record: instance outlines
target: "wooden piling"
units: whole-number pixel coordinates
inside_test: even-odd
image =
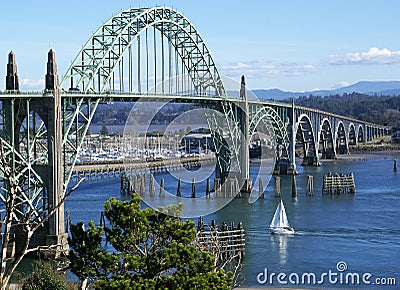
[[[163,177],[161,180],[160,187],[160,191],[159,196],[162,197],[164,196],[164,192],[165,182]]]
[[[294,174],[292,176],[292,197],[297,197],[297,193],[296,178]]]
[[[181,197],[181,179],[178,179],[177,194],[176,193],[177,197]]]
[[[140,194],[140,175],[135,175],[134,182],[134,189],[135,193]]]
[[[313,178],[313,176],[309,175],[308,174],[307,190],[306,189],[307,196],[313,196],[314,194]]]
[[[264,197],[264,192],[263,183],[260,177],[259,179],[259,195],[258,193],[259,197],[265,198]]]
[[[210,196],[210,180],[211,179],[207,178],[206,189],[206,197],[209,198]]]
[[[191,197],[194,198],[196,197],[196,193],[195,182],[195,178],[193,178],[192,181],[192,192]]]
[[[223,197],[226,198],[227,196],[227,180],[226,178],[223,184]]]
[[[120,181],[120,193],[123,194],[124,194],[125,190],[125,175],[122,175]]]
[[[238,178],[235,176],[236,192],[236,197],[241,198],[242,196],[239,182]]]
[[[220,185],[221,179],[219,178],[215,178],[214,181],[214,187],[215,197],[220,197],[221,189],[221,183]]]
[[[393,171],[396,172],[397,172],[397,158],[396,158],[392,161],[394,161],[394,166]]]
[[[144,196],[146,192],[146,176],[144,173],[141,177],[141,181],[140,194],[142,196]]]
[[[154,175],[152,174],[150,174],[149,189],[149,193],[151,197],[154,197],[155,193],[155,188]]]
[[[276,176],[275,179],[275,197],[280,197],[280,182],[281,178],[280,176]]]
[[[134,184],[132,175],[129,175],[129,193],[127,194],[131,195],[134,191],[134,187],[133,183]]]

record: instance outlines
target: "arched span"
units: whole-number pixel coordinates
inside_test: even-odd
[[[303,114],[298,117],[298,121],[296,123],[296,149],[302,149],[302,153],[300,150],[296,150],[296,155],[301,156],[301,152],[303,159],[302,165],[318,165],[318,158],[316,148],[313,128],[312,127],[310,118],[305,114]]]
[[[352,123],[349,124],[348,133],[348,144],[351,145],[357,145],[357,137],[355,127],[356,126]]]
[[[289,139],[285,125],[282,120],[278,114],[273,108],[264,106],[258,106],[252,110],[250,115],[249,132],[249,142],[252,138],[251,137],[255,134],[257,126],[262,122],[268,131],[269,136],[275,136],[273,141],[277,158],[289,158]]]
[[[365,138],[363,126],[361,125],[358,126],[357,137],[358,143],[364,142]]]
[[[324,118],[321,123],[320,126],[319,137],[318,146],[318,150],[321,155],[322,160],[323,159],[334,159],[336,156],[334,141],[331,124],[329,120],[326,118]]]
[[[115,82],[119,82],[117,90],[126,92],[123,81],[128,78],[128,92],[141,93],[140,70],[147,69],[147,79],[149,79],[149,65],[154,69],[154,84],[157,84],[157,68],[162,71],[158,81],[163,82],[172,77],[171,71],[167,72],[167,68],[180,65],[190,77],[191,86],[196,93],[204,95],[214,94],[224,97],[226,93],[222,81],[214,61],[207,47],[199,33],[186,17],[176,10],[165,7],[154,7],[152,8],[136,8],[124,11],[112,17],[99,28],[90,38],[79,53],[63,78],[61,83],[65,86],[70,81],[68,89],[86,92],[102,93],[108,89],[115,90]],[[136,40],[137,50],[138,65],[134,68],[131,47]],[[154,58],[150,64],[149,60],[148,41],[150,37],[154,38],[152,45]],[[142,67],[140,60],[140,51],[145,41],[146,53],[141,58],[145,58],[146,68]],[[181,63],[175,58],[175,63],[171,63],[172,53],[179,55]],[[164,48],[164,39],[173,47],[174,51]],[[148,29],[153,27],[154,35],[148,37]],[[156,40],[156,32],[161,32],[161,42]],[[124,57],[129,59],[124,69]],[[138,84],[135,90],[133,85],[135,80]],[[162,58],[157,60],[156,52]],[[169,62],[163,63],[166,57]],[[128,77],[124,74],[128,69]],[[157,52],[157,46],[162,46]]]
[[[342,121],[340,121],[337,126],[336,133],[336,138],[335,136],[336,144],[336,152],[340,154],[348,154],[349,152],[348,145],[348,141],[346,132],[345,127]]]

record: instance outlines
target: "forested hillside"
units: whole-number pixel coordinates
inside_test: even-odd
[[[357,93],[350,93],[352,94],[332,95],[324,97],[311,95],[307,97],[305,96],[295,99],[295,105],[302,106],[313,108],[370,122],[389,126],[400,127],[400,96],[373,96]],[[93,119],[93,123],[101,125],[118,124],[124,124],[134,103],[113,103],[115,104],[100,105]],[[183,112],[188,111],[194,108],[194,104],[174,104],[170,103],[161,109],[158,113],[152,120],[152,124],[168,124]],[[142,119],[148,121],[148,115],[151,110],[147,111],[145,106],[141,111],[136,113],[135,117],[138,122]],[[148,107],[153,106],[149,102]]]
[[[400,125],[400,96],[373,96],[356,93],[350,93],[352,94],[332,95],[324,97],[318,96],[301,97],[295,100],[295,104],[299,106],[304,106],[330,112],[341,115],[354,117],[354,118],[384,125],[399,127]]]

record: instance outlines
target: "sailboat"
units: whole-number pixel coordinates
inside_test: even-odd
[[[282,201],[281,199],[278,205],[273,218],[270,225],[270,229],[272,233],[281,234],[294,234],[294,231],[292,227],[290,227],[287,217],[286,212]]]

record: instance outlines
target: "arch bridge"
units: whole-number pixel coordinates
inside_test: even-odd
[[[30,218],[41,218],[61,201],[70,183],[72,171],[89,126],[99,104],[113,102],[173,102],[192,103],[205,109],[206,118],[213,138],[217,158],[216,175],[224,180],[231,174],[242,179],[242,186],[245,191],[252,190],[249,181],[249,147],[252,137],[261,130],[265,130],[271,137],[268,144],[276,151],[275,174],[294,174],[296,156],[302,157],[302,165],[319,165],[319,158],[334,158],[339,154],[347,154],[350,145],[369,141],[373,138],[388,134],[389,128],[329,113],[296,106],[292,104],[258,100],[247,96],[244,77],[242,77],[239,94],[233,97],[226,88],[212,56],[204,41],[192,23],[178,11],[165,7],[128,9],[119,13],[107,20],[89,39],[73,61],[70,67],[59,82],[54,51],[49,50],[44,90],[39,92],[20,92],[15,54],[11,51],[7,65],[6,90],[0,93],[2,120],[1,127],[2,167],[13,173],[13,178],[23,193],[19,198],[22,206],[20,214]],[[62,205],[50,219],[44,241],[38,243],[57,244],[65,242],[64,211]],[[1,197],[3,201],[8,197],[8,186],[2,186]],[[1,182],[6,183],[4,175]]]

